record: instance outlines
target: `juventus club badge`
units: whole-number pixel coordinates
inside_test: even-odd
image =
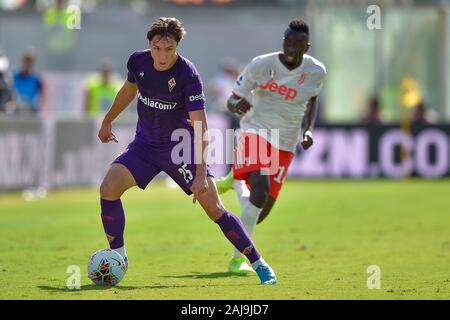
[[[302,73],[298,81],[298,82],[300,85],[303,84],[303,83],[305,80],[308,74],[309,73]]]
[[[169,93],[170,92],[171,92],[176,85],[176,82],[174,78],[171,78],[168,82]]]

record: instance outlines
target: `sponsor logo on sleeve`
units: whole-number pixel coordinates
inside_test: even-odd
[[[193,95],[189,96],[189,101],[192,102],[200,100],[204,100],[204,96],[202,92],[201,94],[197,95]]]

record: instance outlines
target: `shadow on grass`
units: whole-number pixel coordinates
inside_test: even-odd
[[[114,286],[100,286],[92,284],[84,285],[80,286],[80,289],[69,289],[65,287],[38,286],[39,289],[44,291],[51,292],[74,292],[74,293],[82,291],[100,291],[112,289],[115,290],[121,290],[128,291],[132,290],[149,289],[165,289],[176,288],[197,287],[201,286],[196,286],[174,285],[160,285],[138,286],[120,286],[122,285]]]
[[[165,289],[188,288],[216,287],[220,286],[221,287],[228,285],[220,284],[213,284],[209,283],[207,284],[185,285],[159,285],[159,284],[143,286],[124,286],[120,285],[114,286],[100,286],[92,284],[86,285],[81,285],[79,289],[70,289],[66,287],[38,286],[36,287],[43,291],[51,292],[55,293],[56,292],[63,293],[86,291],[102,291],[111,289],[117,291],[126,291],[148,289]],[[196,276],[187,275],[183,276],[174,276],[170,277],[165,275],[166,278],[192,278],[190,277],[199,278],[206,278],[201,276]],[[228,286],[236,286],[236,284],[231,284]]]
[[[219,278],[234,277],[238,277],[240,278],[249,276],[254,274],[234,274],[230,272],[224,272],[208,273],[192,272],[194,273],[184,275],[168,276],[160,276],[163,278],[183,278],[204,279],[214,279]]]

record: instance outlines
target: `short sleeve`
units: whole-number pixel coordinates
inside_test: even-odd
[[[136,83],[136,81],[134,76],[129,70],[127,76],[127,81],[132,83]]]
[[[203,86],[201,78],[198,74],[194,74],[189,82],[183,90],[184,97],[185,101],[185,105],[188,112],[190,112],[205,109],[205,99],[203,91]]]
[[[133,60],[134,54],[130,56],[127,63],[127,81],[132,83],[136,83],[136,80],[134,75],[133,66]]]
[[[257,59],[255,58],[248,64],[239,76],[235,82],[233,86],[233,93],[241,97],[245,97],[249,96],[252,90],[256,88],[257,84],[255,77],[255,71],[256,67]]]
[[[325,77],[326,73],[326,69],[324,67],[319,74],[318,73],[317,79],[313,96],[318,96],[320,93],[323,86],[323,81]]]

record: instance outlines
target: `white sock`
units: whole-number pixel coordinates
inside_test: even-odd
[[[241,209],[242,212],[248,203],[249,203],[250,191],[247,186],[244,180],[235,180],[233,187],[237,194]]]
[[[253,269],[256,270],[258,266],[262,265],[266,265],[267,264],[263,258],[261,256],[260,259],[259,259],[251,264]]]
[[[125,246],[122,246],[122,247],[114,249],[111,250],[117,251],[125,260],[126,254]]]
[[[240,219],[246,230],[249,235],[251,235],[255,227],[260,213],[262,209],[255,206],[254,206],[249,200],[247,204],[244,208],[241,215]],[[243,256],[242,252],[241,254],[235,247],[234,252],[234,257],[239,257]]]

